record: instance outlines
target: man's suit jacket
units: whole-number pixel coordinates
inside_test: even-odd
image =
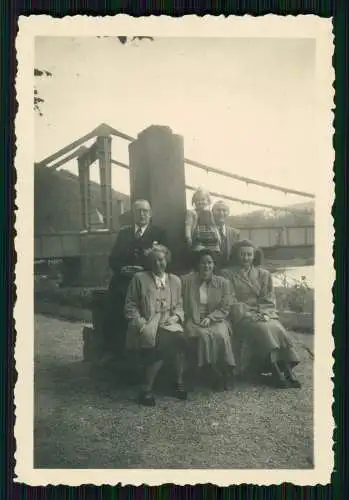
[[[162,228],[149,224],[140,239],[135,237],[135,227],[133,224],[121,228],[109,258],[109,265],[113,273],[111,284],[111,288],[117,287],[123,290],[128,286],[130,279],[121,275],[121,268],[125,266],[145,266],[145,258],[144,251],[152,247],[154,242],[165,245],[167,244],[166,233]]]
[[[223,261],[224,263],[228,263],[231,255],[231,251],[232,247],[240,238],[240,234],[239,230],[229,226],[226,226],[226,230],[225,239],[226,239],[224,247],[224,251],[222,255]]]

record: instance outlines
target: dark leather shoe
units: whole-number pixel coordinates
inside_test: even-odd
[[[183,385],[184,384],[177,384],[176,387],[175,394],[176,398],[180,399],[181,400],[187,400],[188,396],[188,394]]]
[[[288,384],[289,382],[290,387],[295,388],[301,388],[302,386],[300,382],[296,379],[295,378],[293,379],[288,379]]]
[[[286,378],[282,377],[278,377],[275,375],[274,375],[270,377],[270,382],[273,388],[285,389],[290,388],[290,384],[288,380]]]
[[[156,405],[156,402],[154,397],[152,393],[150,392],[142,392],[139,397],[139,404],[145,406],[152,407]]]

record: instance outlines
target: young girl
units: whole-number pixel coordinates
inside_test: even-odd
[[[200,188],[193,194],[192,203],[195,209],[187,211],[185,226],[185,234],[188,247],[193,251],[199,251],[204,249],[208,249],[214,252],[218,252],[220,251],[218,231],[213,219],[212,213],[210,209],[211,201],[209,193]]]

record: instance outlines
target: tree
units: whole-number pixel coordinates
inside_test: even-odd
[[[41,105],[46,101],[40,96],[36,87],[34,87],[34,111],[38,113],[40,117],[43,116]],[[153,37],[147,36],[137,36],[131,37],[123,36],[119,36],[114,38],[123,45],[129,42],[136,40],[140,40],[147,39],[153,41]],[[34,77],[38,78],[45,77],[51,77],[53,76],[51,72],[37,68],[34,68]],[[112,37],[106,36],[97,36],[97,38],[110,38]]]
[[[44,103],[44,99],[43,99],[39,96],[38,91],[36,87],[34,87],[34,111],[35,111],[40,115],[38,116],[43,116],[43,114],[41,110],[41,104]],[[37,68],[34,68],[34,77],[37,77],[36,78],[45,76],[48,77],[52,77],[52,73],[46,70],[42,70]]]

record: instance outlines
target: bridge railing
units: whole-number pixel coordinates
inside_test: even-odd
[[[88,241],[84,234],[73,232],[46,233],[35,236],[34,241],[34,254],[36,259],[45,258],[58,258],[77,257],[86,253],[102,254],[108,252],[114,240],[115,236],[109,232],[92,231],[87,234]],[[242,239],[249,239],[258,243],[262,248],[285,247],[314,246],[314,226],[295,226],[283,227],[279,226],[277,227],[247,227],[239,227],[240,235]]]

